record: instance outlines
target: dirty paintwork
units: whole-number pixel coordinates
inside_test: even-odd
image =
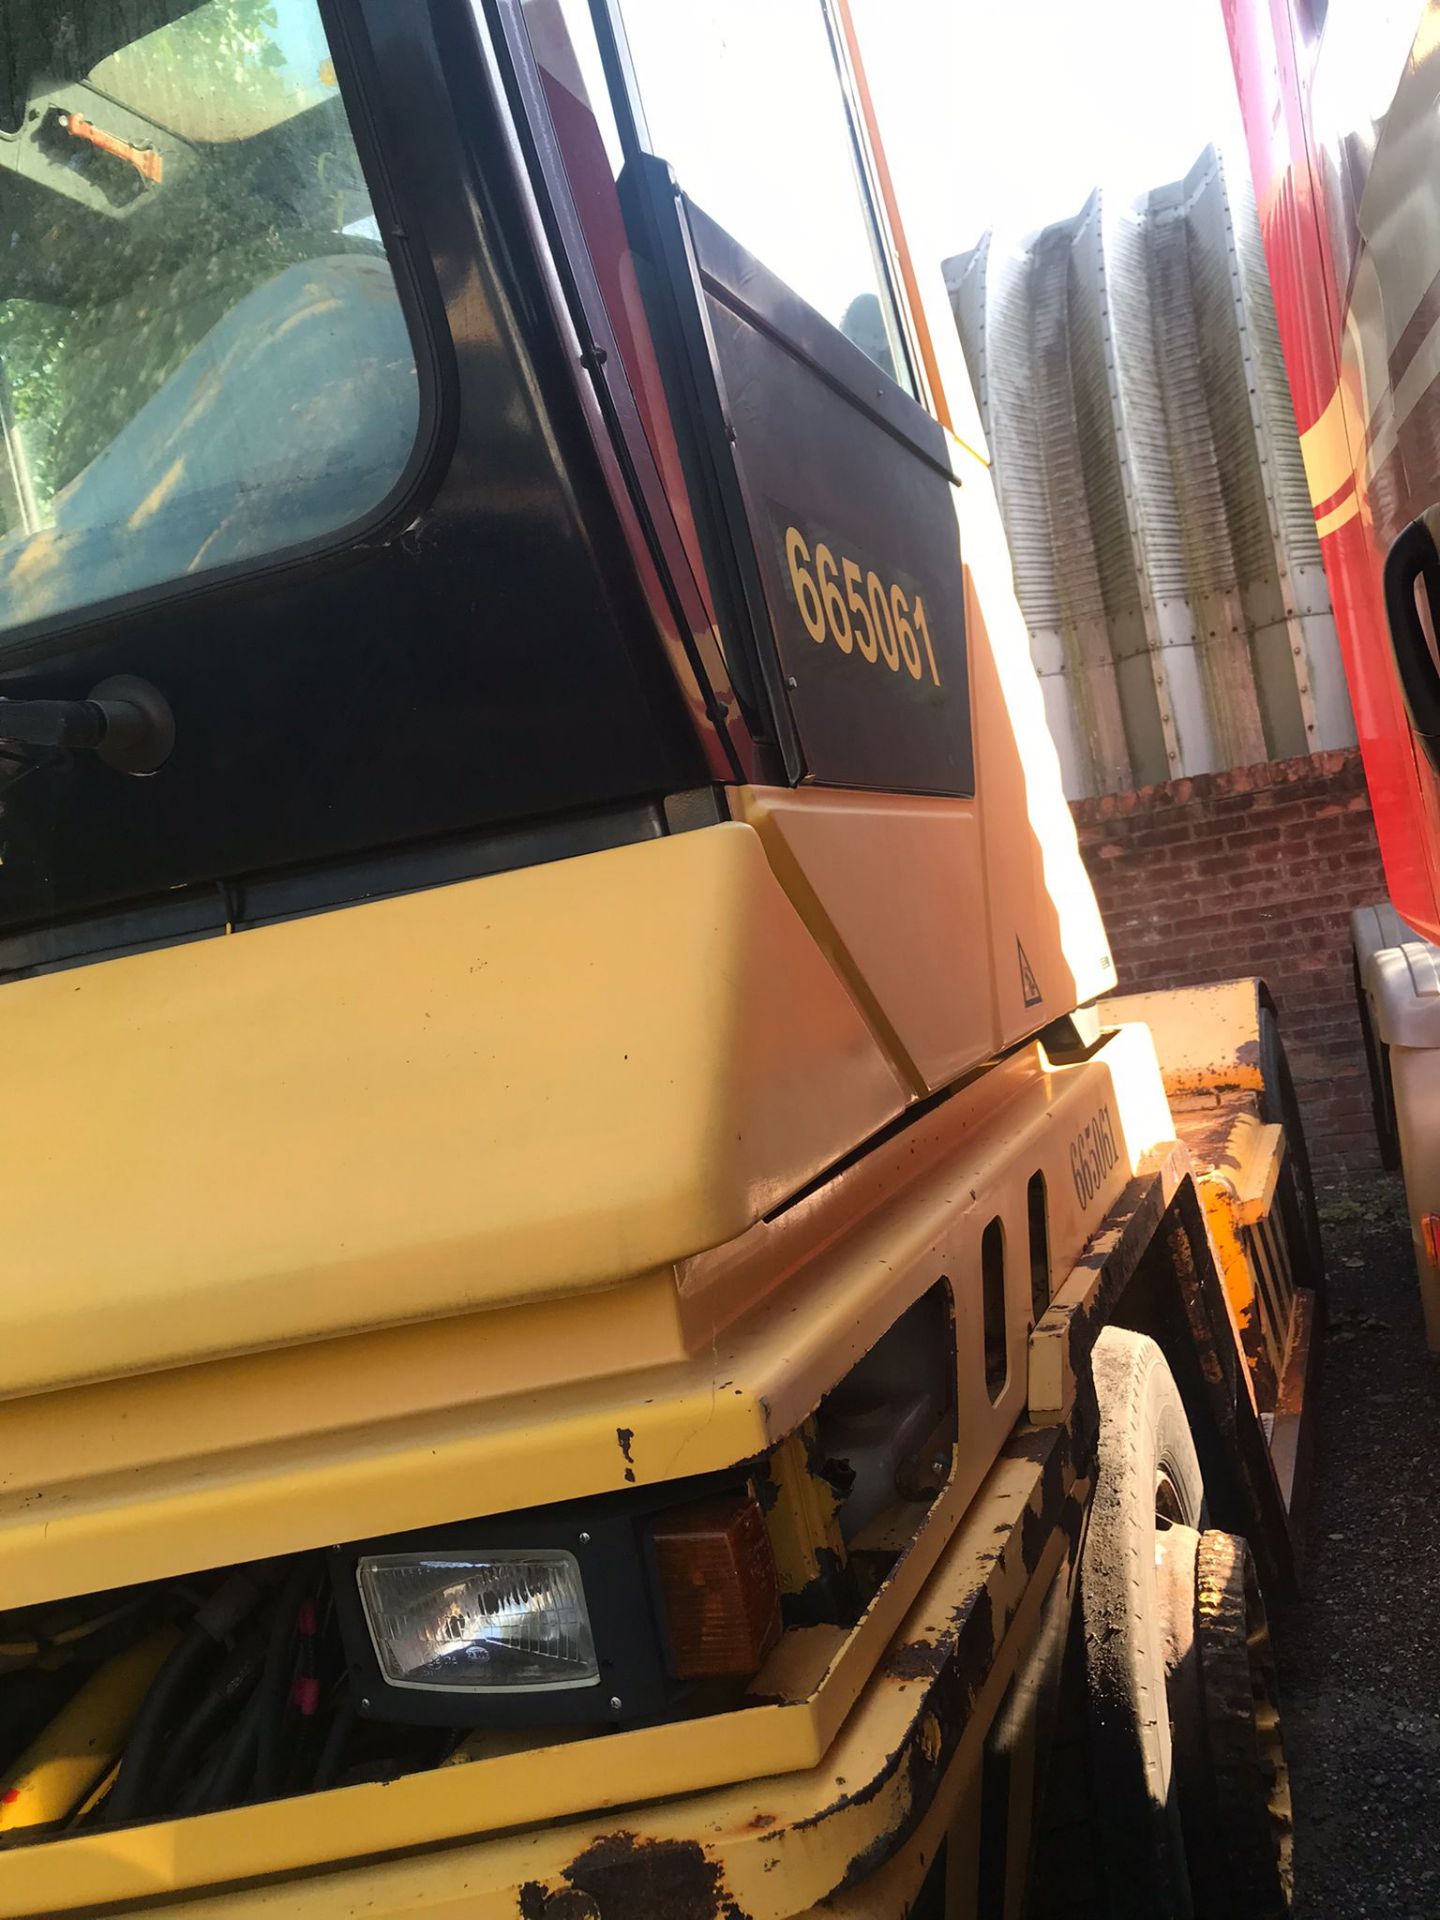
[[[1283,1362],[1283,1340],[1288,1328],[1275,1328],[1264,1311],[1256,1280],[1235,1215],[1228,1184],[1222,1180],[1202,1179],[1200,1184],[1213,1251],[1230,1308],[1244,1348],[1257,1405],[1273,1406],[1279,1369]]]
[[[1282,1586],[1294,1580],[1294,1544],[1256,1400],[1255,1385],[1246,1362],[1243,1330],[1231,1301],[1206,1213],[1217,1197],[1184,1148],[1176,1147],[1145,1182],[1133,1181],[1127,1203],[1077,1264],[1032,1335],[1030,1346],[1030,1418],[1037,1426],[1069,1420],[1083,1436],[1096,1418],[1088,1363],[1092,1347],[1150,1248],[1160,1241],[1175,1285],[1158,1296],[1169,1324],[1152,1326],[1182,1384],[1191,1418],[1206,1420],[1221,1449],[1218,1457],[1232,1476],[1230,1523],[1255,1539],[1257,1555],[1269,1556],[1264,1570]],[[1242,1261],[1246,1256],[1233,1232],[1226,1230],[1218,1244]]]
[[[703,1920],[747,1920],[751,1914],[791,1914],[801,1856],[812,1873],[814,1843],[842,1825],[852,1831],[845,1854],[833,1850],[839,1877],[810,1895],[840,1894],[861,1883],[901,1847],[925,1816],[965,1736],[981,1731],[986,1717],[975,1709],[1007,1669],[1001,1656],[1027,1599],[1032,1603],[1058,1565],[1072,1558],[1078,1543],[1089,1483],[1076,1479],[1068,1436],[1060,1429],[1047,1434],[1022,1433],[1004,1453],[975,1517],[964,1530],[967,1553],[942,1587],[937,1580],[883,1662],[861,1708],[862,1715],[878,1693],[901,1723],[892,1745],[871,1747],[864,1767],[834,1757],[834,1791],[826,1803],[787,1823],[780,1812],[766,1819],[762,1832],[775,1864],[760,1870],[768,1901],[753,1907],[747,1896],[752,1859],[723,1877],[717,1872],[708,1893],[711,1904],[673,1909],[646,1903],[653,1861],[634,1832],[624,1831],[592,1845],[564,1871],[565,1881],[598,1892],[591,1863],[598,1855],[616,1868],[609,1885],[618,1912],[642,1920],[679,1910]],[[702,1895],[698,1864],[686,1861],[685,1898]]]
[[[349,1913],[325,1902],[351,1875],[342,1863],[360,1835],[373,1856],[409,1854],[412,1880],[428,1847],[470,1859],[494,1895],[465,1909],[465,1920],[517,1915],[522,1884],[529,1900],[596,1900],[591,1883],[565,1877],[582,1860],[615,1880],[659,1869],[661,1858],[588,1850],[618,1834],[699,1845],[724,1873],[703,1883],[689,1851],[662,1856],[692,1897],[725,1916],[797,1914],[902,1845],[1004,1672],[994,1650],[1022,1617],[1033,1572],[1070,1554],[1083,1517],[1084,1462],[1093,1443],[1094,1407],[1073,1389],[1101,1320],[1141,1268],[1147,1248],[1164,1243],[1179,1286],[1175,1301],[1212,1425],[1240,1460],[1235,1499],[1255,1536],[1280,1527],[1266,1570],[1284,1565],[1284,1517],[1183,1153],[1172,1141],[1134,1172],[1122,1161],[1110,1203],[1088,1245],[1077,1235],[1079,1215],[1053,1214],[1053,1256],[1071,1273],[1032,1343],[1030,1375],[1047,1347],[1058,1378],[1069,1368],[1069,1402],[1034,1406],[1050,1423],[1014,1431],[1011,1404],[985,1410],[977,1300],[955,1287],[957,1352],[975,1371],[961,1417],[993,1422],[962,1431],[950,1480],[855,1629],[813,1628],[787,1633],[756,1683],[753,1702],[732,1713],[623,1731],[594,1740],[530,1750],[399,1780],[104,1835],[83,1833],[35,1853],[0,1856],[0,1917],[62,1902],[81,1912],[167,1890],[170,1900],[255,1876],[303,1875],[286,1889],[285,1915]],[[999,1068],[1009,1098],[977,1126],[963,1097],[870,1157],[908,1172],[886,1185],[873,1166],[848,1169],[837,1184],[760,1229],[765,1252],[811,1246],[776,1262],[785,1279],[694,1362],[694,1388],[667,1402],[664,1368],[646,1368],[621,1397],[604,1377],[567,1390],[568,1420],[548,1433],[574,1445],[591,1430],[611,1473],[661,1478],[681,1460],[673,1436],[703,1433],[718,1464],[757,1458],[789,1431],[811,1493],[819,1485],[796,1424],[909,1300],[973,1260],[986,1213],[1009,1206],[1022,1233],[1027,1179],[1037,1158],[1059,1191],[1073,1114],[1094,1110],[1096,1089],[1128,1084],[1103,1051],[1081,1066],[1047,1070],[1035,1055]],[[452,1324],[435,1356],[461,1345],[471,1381],[485,1363]],[[518,1863],[500,1829],[546,1825]],[[384,1868],[364,1869],[363,1900],[383,1915]],[[1013,1307],[1028,1328],[1029,1276],[1017,1261]],[[357,1389],[382,1390],[387,1335]],[[1117,1059],[1138,1059],[1139,1029],[1112,1037]],[[597,1314],[631,1311],[620,1290],[586,1308]],[[542,1421],[519,1430],[529,1456],[547,1435]],[[1011,1366],[1019,1411],[1032,1384],[1024,1366]],[[470,1414],[504,1419],[505,1404],[470,1400]],[[226,1895],[225,1920],[263,1897]],[[164,1382],[139,1399],[117,1386],[106,1390],[133,1410]],[[503,1343],[505,1315],[493,1314],[487,1331]],[[999,1445],[1000,1463],[985,1477],[987,1449]],[[717,1808],[713,1842],[700,1809]],[[644,1821],[619,1809],[650,1801]],[[313,1896],[304,1874],[325,1870]],[[770,1775],[753,1782],[759,1752]]]
[[[1218,984],[1122,996],[1106,1003],[1107,1017],[1145,1022],[1153,1033],[1167,1092],[1172,1098],[1204,1090],[1260,1089],[1262,1080],[1259,1032],[1260,982],[1250,979]]]
[[[571,1888],[591,1898],[598,1915],[622,1913],[636,1920],[746,1920],[725,1889],[722,1869],[695,1840],[649,1840],[623,1830],[591,1844],[564,1872]],[[548,1897],[563,1912],[566,1890]],[[547,1903],[546,1920],[554,1920],[553,1908]]]
[[[1033,1329],[1029,1343],[1029,1418],[1038,1427],[1067,1420],[1075,1403],[1077,1383],[1086,1377],[1093,1344],[1149,1246],[1179,1182],[1190,1171],[1188,1157],[1176,1143],[1145,1162],[1102,1228],[1087,1246],[1056,1293],[1047,1312]]]
[[[1251,1540],[1268,1591],[1278,1595],[1295,1591],[1295,1542],[1254,1397],[1242,1343],[1210,1245],[1201,1200],[1193,1181],[1181,1185],[1163,1229],[1167,1263],[1176,1285],[1163,1304],[1177,1303],[1182,1317],[1172,1323],[1170,1342],[1162,1340],[1186,1402],[1197,1441],[1213,1507],[1221,1524]]]
[[[1320,1346],[1312,1340],[1317,1296],[1300,1281],[1313,1277],[1295,1270],[1299,1250],[1290,1247],[1278,1196],[1287,1147],[1282,1127],[1261,1121],[1255,1092],[1241,1090],[1194,1095],[1172,1102],[1177,1125],[1193,1159],[1211,1248],[1247,1365],[1249,1394],[1269,1433],[1271,1461],[1289,1518],[1289,1534],[1297,1550],[1303,1533],[1307,1453],[1305,1404]]]
[[[775,1558],[780,1590],[790,1598],[793,1617],[804,1619],[810,1598],[820,1602],[844,1569],[846,1553],[837,1518],[841,1498],[818,1458],[814,1420],[809,1418],[771,1453],[766,1464],[760,1497]]]
[[[628,1904],[656,1886],[699,1904],[679,1909],[719,1920],[775,1920],[802,1912],[901,1843],[921,1818],[962,1742],[977,1746],[1036,1619],[1042,1592],[1073,1553],[1089,1492],[1063,1427],[1023,1432],[1007,1445],[893,1636],[894,1655],[877,1665],[822,1757],[805,1770],[675,1798],[673,1781],[649,1787],[652,1804],[606,1821],[596,1816],[470,1841],[478,1811],[499,1828],[533,1820],[537,1808],[506,1763],[479,1762],[397,1781],[85,1838],[5,1856],[0,1874],[0,1913],[6,1920],[54,1907],[87,1913],[117,1898],[168,1920],[383,1920],[421,1910],[439,1920],[516,1920],[585,1910],[543,1904],[562,1894],[584,1893],[627,1915],[669,1914],[673,1908]],[[578,1753],[590,1770],[647,1793],[632,1763],[632,1735],[618,1734],[545,1752],[547,1771]],[[280,1870],[324,1866],[328,1870],[207,1899],[204,1889],[248,1880],[261,1843]],[[439,1834],[397,1814],[422,1812],[447,1793],[454,1799],[449,1844],[429,1852]],[[727,1715],[674,1729],[695,1747],[723,1742]],[[757,1753],[774,1752],[757,1721],[744,1735],[751,1774]],[[367,1849],[365,1865],[336,1865],[359,1844]],[[175,1889],[159,1907],[147,1905],[160,1885]]]

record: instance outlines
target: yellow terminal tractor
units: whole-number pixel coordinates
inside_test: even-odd
[[[0,1916],[164,1914],[167,1920],[778,1920],[791,1916],[1278,1916],[1290,1904],[1288,1796],[1263,1604],[1292,1585],[1319,1260],[1304,1154],[1272,1009],[1257,982],[1123,1003],[1063,799],[942,284],[909,257],[846,0],[72,0],[9,0],[0,16],[0,434],[0,1210]]]

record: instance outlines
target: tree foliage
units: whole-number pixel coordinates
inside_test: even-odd
[[[12,416],[21,428],[37,500],[43,509],[54,495],[54,435],[64,407],[61,368],[65,318],[64,310],[23,301],[0,303],[0,363],[7,386]]]
[[[285,64],[279,37],[279,7],[271,0],[211,0],[173,23],[167,32],[157,36],[148,50],[155,62],[167,62],[182,74],[224,79],[227,85],[242,89],[261,72],[279,69]]]
[[[171,20],[166,31],[154,32],[158,8],[131,0],[90,0],[91,5],[111,5],[120,18],[129,14],[133,41],[144,41],[144,59],[152,75],[231,100],[242,99],[250,90],[275,89],[275,75],[287,65],[280,35],[282,0],[211,0]],[[22,429],[36,497],[43,511],[55,493],[56,443],[67,408],[65,372],[68,310],[13,298],[0,301],[0,368],[13,418]]]

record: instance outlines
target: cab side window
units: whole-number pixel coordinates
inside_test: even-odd
[[[0,173],[9,239],[0,273],[0,631],[329,537],[378,508],[402,477],[417,439],[421,411],[415,353],[360,161],[317,0],[208,0],[181,8],[155,0],[78,0],[52,32],[32,8],[1,10]]]
[[[621,12],[652,151],[670,163],[687,196],[910,393],[915,392],[877,220],[867,189],[832,31],[823,0],[700,0],[679,7],[673,0],[622,0]]]

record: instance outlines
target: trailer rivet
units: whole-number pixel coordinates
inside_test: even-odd
[[[587,1545],[591,1542],[591,1537],[590,1533],[586,1531],[581,1531],[578,1537],[580,1544]]]
[[[610,1709],[615,1712],[619,1712],[622,1707],[622,1699],[618,1696],[611,1696],[609,1703]]]

